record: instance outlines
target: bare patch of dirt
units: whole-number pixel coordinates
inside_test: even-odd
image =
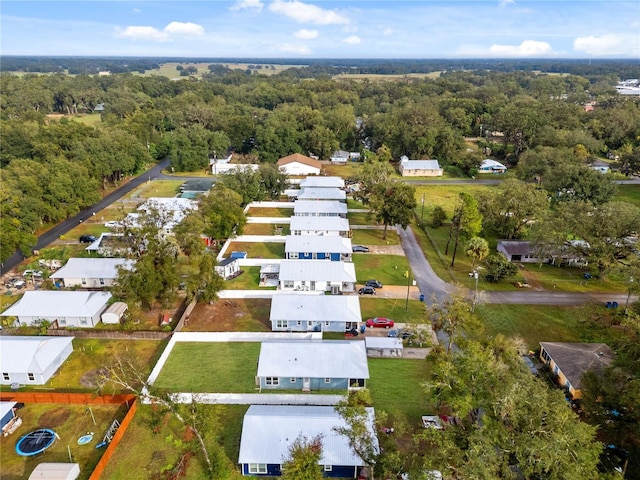
[[[238,331],[271,331],[269,316],[271,299],[220,299],[212,304],[204,303],[198,303],[185,323],[184,331],[210,331],[215,332]]]
[[[54,428],[59,426],[66,422],[66,420],[70,417],[71,413],[70,409],[63,407],[59,407],[48,411],[39,416],[38,422],[38,426],[43,427]]]
[[[106,376],[108,376],[108,369],[105,367],[101,367],[101,368],[90,371],[86,373],[81,377],[80,382],[82,386],[88,388],[97,387]]]

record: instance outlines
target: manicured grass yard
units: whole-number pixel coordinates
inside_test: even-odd
[[[127,408],[117,405],[93,405],[90,412],[86,405],[46,404],[27,404],[18,412],[23,422],[16,432],[0,442],[0,455],[2,466],[1,478],[9,480],[26,479],[37,465],[43,462],[69,462],[68,448],[70,448],[73,461],[80,464],[80,480],[88,479],[105,450],[94,448],[102,439],[111,422],[115,419],[123,420]],[[42,454],[30,457],[19,456],[15,450],[16,443],[24,435],[39,428],[50,428],[56,432],[59,438],[55,443]],[[78,438],[89,432],[94,432],[93,442],[80,447],[77,443]],[[91,415],[91,411],[96,421],[94,425]]]
[[[616,195],[611,199],[614,201],[622,201],[632,203],[640,207],[640,185],[618,185]]]
[[[409,425],[419,426],[421,416],[433,411],[421,386],[422,382],[426,381],[429,374],[428,365],[425,360],[403,359],[369,358],[368,362],[370,377],[368,381],[368,387],[371,392],[374,406],[377,412],[383,411],[389,414],[391,423],[398,422],[405,422]]]
[[[240,290],[254,289],[263,288],[268,288],[266,287],[259,287],[260,273],[260,266],[245,266],[240,269],[244,272],[237,277],[231,280],[225,280],[223,289]]]
[[[485,326],[487,335],[491,337],[500,334],[507,336],[520,336],[531,350],[540,350],[539,342],[543,341],[562,342],[606,342],[618,334],[617,330],[610,327],[611,321],[615,322],[614,313],[606,310],[603,306],[588,305],[577,307],[544,306],[540,305],[508,305],[486,304],[477,306],[476,311]],[[602,316],[603,322],[601,327],[595,327],[584,321],[594,316]]]
[[[453,185],[417,185],[415,196],[418,207],[418,211],[421,215],[422,198],[423,192],[425,196],[424,220],[430,222],[432,210],[436,206],[441,206],[447,213],[448,219],[451,219],[453,212],[459,201],[459,194],[463,192],[475,195],[479,192],[485,191],[495,187],[484,185],[457,184]]]
[[[373,245],[400,245],[400,240],[396,230],[392,226],[387,231],[386,239],[383,239],[383,229],[364,229],[352,230],[352,244]]]
[[[350,212],[346,215],[351,225],[374,225],[376,224],[375,220],[371,214],[364,212]]]
[[[184,182],[181,180],[154,180],[150,182],[143,184],[132,192],[131,197],[141,197],[145,198],[156,197],[174,197],[180,193],[180,187]]]
[[[363,321],[369,318],[376,317],[385,317],[393,319],[396,323],[407,323],[408,320],[413,323],[427,323],[425,315],[425,304],[416,300],[409,300],[408,305],[408,311],[405,311],[406,299],[392,298],[374,298],[371,296],[362,296],[360,299],[360,304]]]
[[[202,343],[178,342],[174,347],[154,386],[158,388],[174,391],[222,393],[231,393],[235,392],[252,393],[256,391],[255,378],[260,348],[259,342]]]
[[[256,242],[231,242],[226,252],[239,251],[246,251],[249,258],[267,258],[280,259],[284,258],[285,252],[285,243],[266,242],[262,243]]]
[[[284,208],[262,207],[252,207],[248,210],[247,215],[249,217],[283,217],[288,218],[293,215],[293,208]]]
[[[108,465],[102,478],[109,479],[146,480],[153,474],[167,468],[175,467],[181,457],[196,440],[185,441],[193,435],[187,434],[185,427],[173,416],[164,417],[154,429],[153,407],[141,404],[125,435]],[[198,411],[204,426],[202,430],[206,444],[210,453],[217,450],[217,445],[221,446],[221,456],[216,459],[221,462],[216,472],[220,479],[238,479],[242,476],[234,469],[238,458],[243,417],[248,407],[244,405],[198,405]],[[200,451],[196,446],[196,456],[188,460],[185,474],[179,478],[186,480],[199,480],[207,477]]]
[[[375,279],[379,281],[384,285],[407,285],[407,280],[406,273],[409,269],[409,265],[406,257],[398,255],[381,255],[366,254],[364,255],[354,255],[353,260],[355,267],[358,283],[362,283],[370,279]]]
[[[246,224],[243,228],[242,235],[275,235],[275,229],[276,225],[272,224],[262,223],[252,223],[250,224]],[[282,228],[282,235],[285,236],[290,234],[290,226],[286,224],[277,225]]]

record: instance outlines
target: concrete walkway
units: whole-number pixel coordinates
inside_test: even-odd
[[[188,404],[192,403],[205,404],[226,404],[249,405],[308,405],[333,406],[345,398],[341,395],[327,395],[319,393],[282,394],[276,393],[259,393],[251,394],[229,393],[177,393],[172,395],[172,399],[177,403]]]

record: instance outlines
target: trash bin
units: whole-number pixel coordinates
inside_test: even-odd
[[[419,299],[421,302],[424,301],[424,294],[420,294]]]
[[[363,324],[360,328],[360,331],[363,335],[366,331],[366,326],[364,325]]]

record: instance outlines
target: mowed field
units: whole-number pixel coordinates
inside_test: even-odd
[[[184,67],[193,66],[198,69],[198,73],[191,77],[201,78],[203,73],[209,73],[208,66],[214,64],[222,65],[233,70],[237,70],[246,71],[250,65],[256,66],[259,65],[263,68],[251,70],[264,75],[273,75],[288,69],[302,66],[287,65],[265,64],[232,63],[212,62],[202,62],[198,63],[192,62],[171,62],[160,65],[160,69],[148,70],[142,76],[150,76],[155,75],[164,76],[170,78],[189,78],[187,77],[181,77],[179,71],[175,69],[179,64]]]

